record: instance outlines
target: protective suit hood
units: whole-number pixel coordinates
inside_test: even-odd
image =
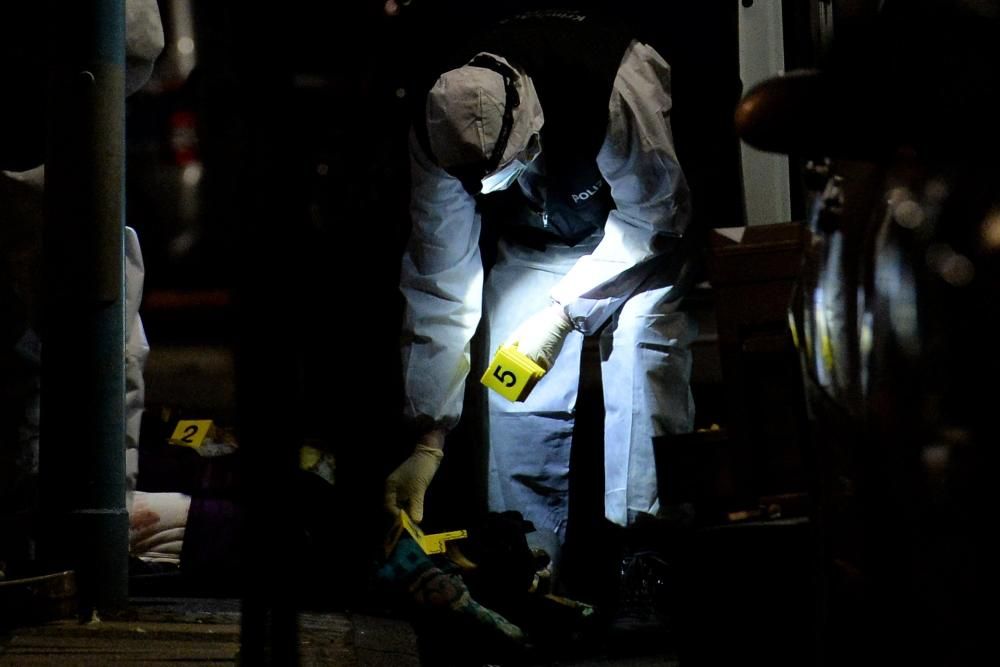
[[[48,18],[49,3],[3,3],[0,7],[0,75],[5,83],[4,105],[0,105],[0,169],[16,171],[27,170],[42,164],[45,153],[47,110],[48,22],[58,20]],[[125,52],[125,94],[130,95],[139,90],[150,78],[156,59],[164,48],[163,27],[156,0],[125,0]]]
[[[503,126],[503,118],[508,97],[503,74],[471,63],[441,74],[427,95],[426,120],[430,148],[438,164],[447,170],[457,167],[487,163],[493,155]],[[533,83],[523,71],[514,67],[503,58],[494,54],[482,53],[476,57],[488,57],[514,73],[511,82],[515,89],[518,102],[513,110],[513,121],[505,147],[496,167],[502,167],[523,154],[534,136],[540,132],[544,118]]]

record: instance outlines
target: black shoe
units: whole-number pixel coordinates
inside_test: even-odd
[[[632,553],[621,560],[618,600],[610,622],[608,635],[609,649],[615,652],[656,651],[667,649],[672,643],[670,615],[668,611],[671,567],[659,553],[652,551]]]

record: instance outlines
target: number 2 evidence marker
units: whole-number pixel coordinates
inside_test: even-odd
[[[481,383],[512,402],[525,400],[539,379],[545,374],[545,370],[521,352],[514,346],[503,345],[499,349],[481,379]]]
[[[196,449],[201,447],[206,437],[213,428],[214,425],[212,420],[179,420],[173,433],[167,441],[171,444],[190,447]]]

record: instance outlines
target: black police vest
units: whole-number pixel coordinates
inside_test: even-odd
[[[537,246],[553,241],[574,245],[602,227],[613,204],[608,186],[598,170],[596,158],[606,136],[609,99],[620,62],[631,39],[627,32],[608,18],[575,10],[527,11],[502,20],[488,32],[460,49],[453,66],[457,67],[483,51],[502,56],[514,65],[523,68],[533,81],[545,117],[540,137],[542,172],[536,179],[533,203],[516,184],[503,191],[477,197],[480,210],[487,225],[501,225],[501,232]]]

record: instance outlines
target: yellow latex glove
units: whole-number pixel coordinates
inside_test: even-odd
[[[444,431],[432,431],[424,436],[417,444],[412,454],[390,474],[386,481],[384,502],[386,510],[395,515],[399,514],[400,509],[404,509],[416,524],[423,520],[424,496],[443,458]]]
[[[572,324],[561,305],[554,304],[538,312],[523,322],[505,342],[506,345],[516,346],[518,350],[547,371],[551,368],[569,332],[573,329]]]

